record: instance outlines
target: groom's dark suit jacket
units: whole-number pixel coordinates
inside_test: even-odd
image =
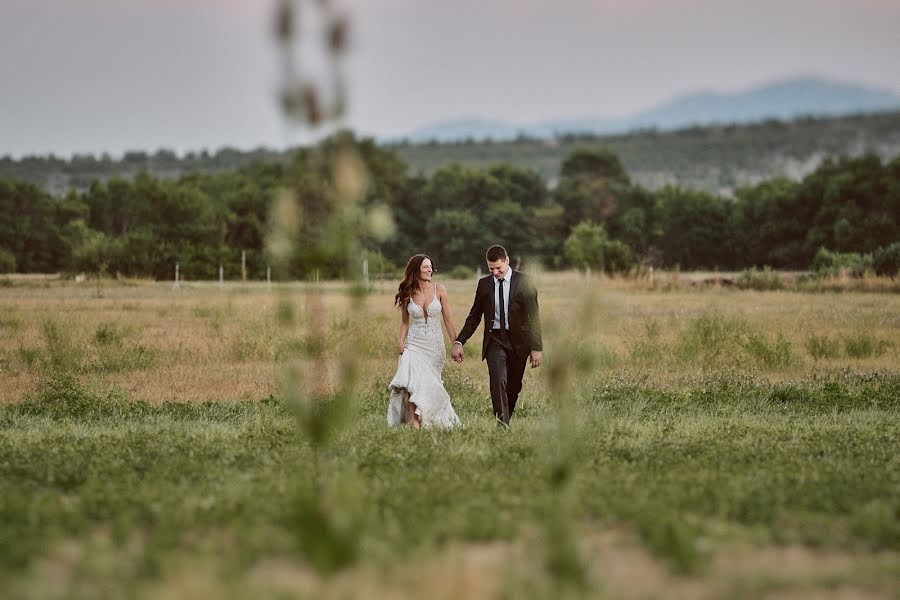
[[[542,351],[542,343],[537,292],[528,276],[518,271],[513,271],[509,293],[509,312],[508,316],[510,339],[516,354],[524,358],[533,350]],[[478,281],[473,305],[457,340],[464,344],[474,333],[482,319],[485,325],[482,352],[482,361],[485,357],[495,313],[494,277],[490,274]]]

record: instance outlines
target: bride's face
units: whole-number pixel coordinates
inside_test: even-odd
[[[420,281],[430,282],[432,277],[433,271],[432,262],[428,259],[424,259],[420,266],[419,271],[419,277]]]

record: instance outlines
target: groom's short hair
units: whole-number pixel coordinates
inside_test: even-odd
[[[493,245],[488,249],[486,253],[486,257],[487,261],[491,262],[499,260],[509,258],[506,250],[503,246],[497,245]]]

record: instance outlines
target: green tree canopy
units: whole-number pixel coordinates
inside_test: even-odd
[[[666,187],[657,194],[657,211],[662,230],[659,246],[666,265],[687,269],[710,268],[729,268],[733,266],[733,236],[729,226],[731,205],[708,193],[671,187]]]

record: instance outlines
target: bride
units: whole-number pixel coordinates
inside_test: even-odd
[[[443,385],[441,376],[446,354],[442,336],[441,317],[452,342],[457,333],[452,320],[445,286],[432,282],[433,267],[431,259],[422,253],[409,258],[394,304],[401,309],[401,321],[398,348],[400,354],[397,371],[389,385],[390,397],[387,418],[389,427],[409,423],[416,429],[423,427],[451,427],[461,425]]]

